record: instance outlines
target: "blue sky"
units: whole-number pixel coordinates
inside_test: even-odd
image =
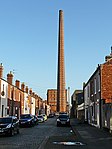
[[[82,84],[87,81],[98,65],[104,62],[104,57],[110,53],[110,48],[112,45],[112,0],[0,0],[0,61],[4,66],[4,78],[6,78],[7,73],[14,70],[14,81],[17,79],[25,83],[31,88],[40,96],[45,99],[46,97],[47,89],[56,88],[57,84],[57,70],[58,34],[58,19],[59,11],[61,8],[64,12],[64,20],[65,58],[66,84],[66,88],[70,87],[71,95],[75,89],[82,89]]]

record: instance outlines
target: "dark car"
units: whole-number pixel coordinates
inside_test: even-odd
[[[30,114],[24,114],[20,115],[19,123],[20,127],[23,126],[34,126],[35,122],[34,124],[34,116]]]
[[[66,114],[60,114],[58,118],[57,119],[57,126],[63,125],[68,126],[70,126],[70,119],[68,115]]]
[[[16,132],[18,135],[19,131],[19,119],[18,121],[17,117],[13,116],[8,116],[10,117],[1,117],[0,120],[0,134],[4,134],[6,135],[13,136]]]

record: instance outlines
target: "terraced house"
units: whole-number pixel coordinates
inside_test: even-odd
[[[97,69],[95,71],[92,76],[91,76],[87,82],[84,87],[84,93],[85,111],[85,121],[88,121],[88,123],[95,126],[100,128],[104,128],[112,132],[112,49],[111,47],[111,51],[110,55],[105,57],[105,62],[102,64],[98,65]]]
[[[13,115],[18,117],[19,119],[21,113],[22,114],[33,114],[31,115],[41,114],[41,113],[43,109],[43,99],[35,93],[33,92],[31,88],[29,89],[27,85],[26,87],[24,83],[20,83],[20,81],[18,80],[15,81],[15,86],[13,83],[13,76],[12,72],[8,73],[7,76],[7,80],[3,79],[3,69],[4,69],[2,64],[0,64],[0,117],[8,116]]]

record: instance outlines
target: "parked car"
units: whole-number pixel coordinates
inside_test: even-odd
[[[4,134],[6,135],[13,136],[16,132],[18,135],[19,131],[19,119],[18,121],[17,117],[13,116],[8,116],[10,117],[1,117],[0,120],[0,134]]]
[[[66,112],[59,112],[59,115],[66,114],[68,113]]]
[[[63,125],[70,126],[70,119],[68,115],[66,114],[60,114],[58,118],[57,119],[57,126]]]
[[[40,114],[44,117],[44,121],[48,120],[47,119],[47,115],[45,114]]]
[[[49,118],[53,118],[54,117],[54,113],[50,113],[48,117]]]
[[[59,112],[56,112],[55,115],[56,117],[59,116]]]
[[[35,124],[33,115],[29,114],[24,114],[20,115],[19,123],[20,127],[23,126],[34,126],[34,124]]]
[[[44,122],[44,117],[42,115],[38,115],[37,118],[38,118],[38,122]]]
[[[34,119],[34,124],[37,125],[38,125],[38,117],[35,115],[33,115]]]

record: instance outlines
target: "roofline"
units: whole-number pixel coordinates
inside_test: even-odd
[[[85,84],[83,88],[85,88],[93,77],[96,73],[99,69],[100,71],[101,65],[102,64],[98,65],[97,69],[96,69],[90,77],[89,79]]]

